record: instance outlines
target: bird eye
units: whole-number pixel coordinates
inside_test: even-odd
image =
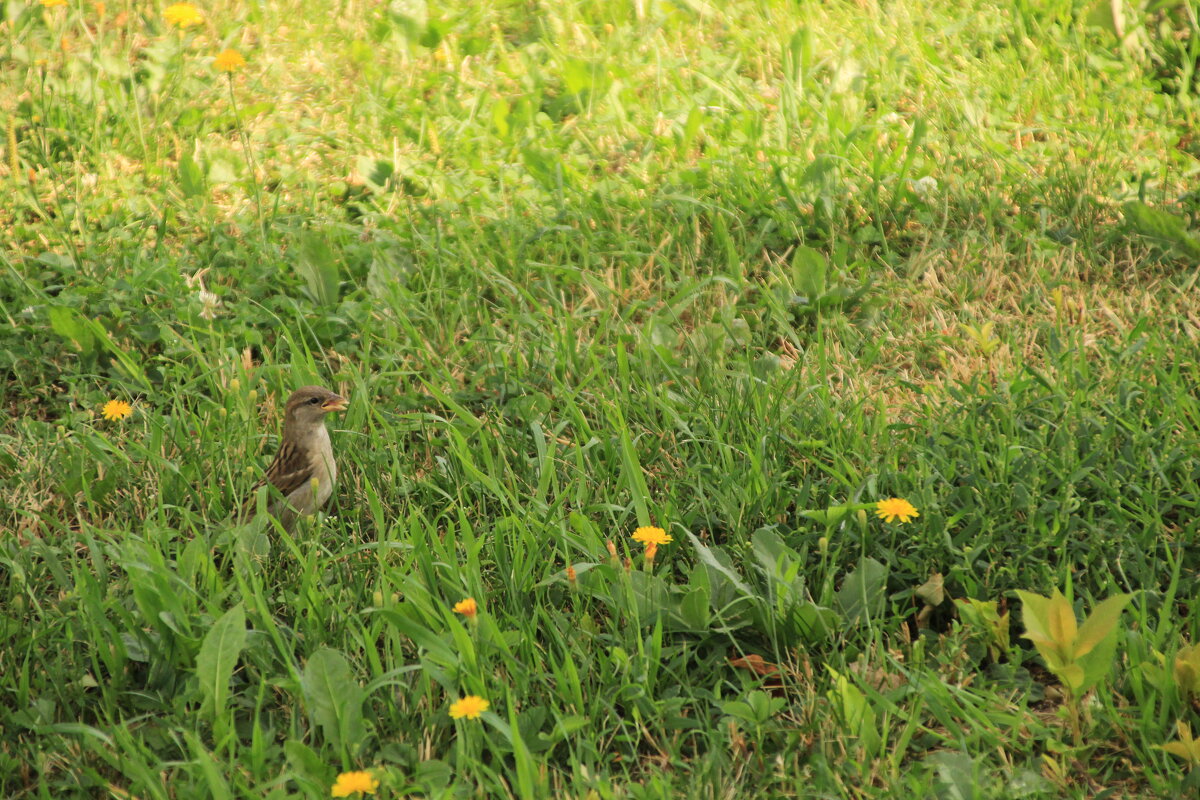
[[[316,397],[314,397],[309,400],[310,405],[311,404],[317,404],[320,402],[320,398]]]

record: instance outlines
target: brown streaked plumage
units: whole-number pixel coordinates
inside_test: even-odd
[[[290,530],[298,516],[312,514],[327,502],[332,493],[337,475],[330,439],[324,421],[326,413],[346,410],[346,399],[322,387],[304,386],[292,393],[286,403],[282,438],[279,449],[263,480],[257,486],[242,508],[242,519],[247,520],[255,515],[257,490],[268,483],[276,488],[283,497],[270,499],[268,510],[281,521],[285,528]]]

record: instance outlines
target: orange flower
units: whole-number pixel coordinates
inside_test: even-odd
[[[473,695],[469,695],[451,704],[449,712],[452,719],[459,719],[463,718],[472,719],[478,719],[483,712],[487,710],[490,704],[487,700],[481,697]]]
[[[202,24],[204,20],[203,14],[193,5],[189,3],[177,3],[165,8],[164,17],[168,23],[182,29]]]
[[[644,526],[636,529],[632,536],[634,540],[642,543],[648,546],[652,544],[658,545],[667,544],[672,541],[672,537],[668,534],[662,528],[650,526]]]
[[[235,50],[231,49],[226,49],[217,55],[213,62],[213,67],[219,71],[232,74],[245,66],[246,62],[242,55]]]
[[[896,519],[903,523],[907,523],[920,515],[916,508],[905,499],[897,498],[890,498],[876,503],[876,515],[881,519],[889,523]]]
[[[331,790],[331,797],[347,797],[354,793],[374,794],[379,786],[379,782],[370,772],[364,771],[345,772],[338,776]]]
[[[105,404],[102,410],[102,414],[105,419],[111,421],[116,421],[124,419],[132,414],[132,408],[131,404],[125,401],[114,399]]]
[[[468,597],[454,605],[453,610],[458,613],[469,619],[475,619],[478,609],[477,602],[472,598]]]

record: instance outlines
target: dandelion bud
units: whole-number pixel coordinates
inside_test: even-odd
[[[239,379],[235,378],[230,381],[229,386],[230,390],[234,392],[239,392],[241,388],[241,383]]]
[[[828,537],[821,536],[818,541],[818,550],[822,558],[828,554],[829,544]]]
[[[373,601],[375,606],[379,607],[383,605],[383,593],[380,591],[375,591],[373,594]]]
[[[577,582],[577,574],[575,568],[571,565],[567,565],[565,572],[567,580],[573,585]]]
[[[632,565],[632,561],[630,557],[625,557],[623,564],[624,568],[627,572],[631,571]]]
[[[469,597],[455,604],[453,608],[454,611],[461,614],[469,620],[474,621],[477,615],[478,609],[477,603],[473,598]]]
[[[612,540],[606,540],[606,547],[609,553],[612,558],[617,558],[617,551],[615,545]]]
[[[218,409],[218,414],[221,418],[225,418],[228,414],[227,409],[222,407]]]
[[[248,394],[248,398],[252,403],[256,401],[258,396],[257,390],[251,389]]]

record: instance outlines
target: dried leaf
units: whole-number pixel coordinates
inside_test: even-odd
[[[916,590],[916,595],[927,604],[931,606],[937,606],[944,602],[945,598],[943,575],[939,572],[935,572],[927,581]]]
[[[761,676],[773,675],[779,673],[779,668],[775,665],[766,661],[760,656],[756,654],[749,654],[745,656],[729,660],[730,665],[736,668],[745,669],[749,670]]]

